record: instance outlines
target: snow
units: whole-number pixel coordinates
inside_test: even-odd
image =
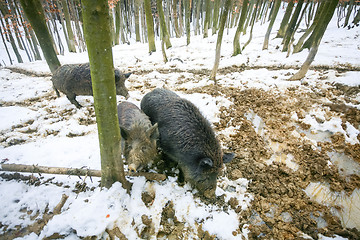
[[[54,182],[61,182],[70,187],[60,187],[50,183],[37,186],[26,184],[20,181],[0,179],[0,222],[12,229],[19,225],[25,227],[42,217],[47,207],[51,212],[61,199],[62,194],[69,196],[60,214],[51,219],[39,235],[32,233],[20,239],[41,239],[56,233],[67,235],[66,239],[76,239],[87,236],[101,236],[106,229],[116,225],[128,239],[139,239],[136,228],[140,230],[145,227],[141,219],[142,215],[151,216],[156,233],[159,229],[162,210],[169,201],[173,201],[176,216],[179,220],[187,223],[189,229],[197,229],[197,225],[202,223],[202,228],[220,239],[242,239],[240,235],[247,237],[249,229],[243,228],[242,233],[234,236],[233,232],[240,226],[235,211],[204,203],[194,195],[194,191],[189,185],[179,186],[175,178],[170,177],[164,182],[146,182],[143,177],[132,178],[133,186],[131,193],[127,194],[120,183],[116,183],[109,189],[97,188],[100,178],[84,179],[88,186],[96,187],[94,191],[87,191],[76,194],[72,190],[79,179],[75,177],[44,175],[46,180],[55,176]],[[96,124],[84,125],[79,123],[84,116],[86,109],[77,110],[63,95],[59,98],[34,102],[35,106],[14,106],[15,104],[55,94],[49,77],[30,77],[0,68],[0,130],[1,136],[0,159],[9,163],[77,168],[100,169],[100,153],[98,145]],[[193,70],[212,70],[215,54],[216,34],[205,39],[201,36],[191,36],[191,45],[185,46],[186,38],[171,39],[173,47],[166,51],[170,62],[163,64],[160,41],[156,41],[158,51],[148,56],[148,45],[144,43],[123,44],[113,47],[114,65],[124,71],[148,70],[148,74],[131,76],[132,81],[126,83],[128,87],[142,86],[146,83],[153,87],[179,88],[188,89],[205,86],[214,83],[206,77],[177,84],[180,79],[193,79]],[[307,82],[311,85],[314,80],[319,78],[319,73],[315,70],[310,70],[303,81],[286,81],[296,71],[292,69],[270,70],[266,66],[300,66],[307,56],[307,51],[291,55],[287,58],[285,53],[275,49],[280,43],[280,39],[274,39],[275,29],[271,35],[269,49],[261,52],[263,37],[268,24],[257,24],[251,44],[238,56],[232,57],[232,40],[235,30],[225,31],[219,68],[244,65],[265,67],[261,68],[223,74],[218,74],[218,84],[241,89],[250,88],[260,88],[266,90],[296,87]],[[349,30],[336,27],[336,19],[332,19],[312,66],[331,66],[335,64],[360,66],[359,36],[360,28]],[[310,125],[313,132],[342,132],[346,137],[346,142],[352,144],[359,143],[358,137],[359,131],[347,121],[345,132],[340,118],[332,118],[319,123],[315,117],[324,119],[324,113],[315,110],[305,116],[304,122]],[[178,94],[194,103],[211,123],[219,122],[218,112],[221,106],[228,107],[233,103],[221,95],[215,98],[207,94],[187,94],[177,91]],[[239,179],[234,182],[222,177],[218,184],[217,196],[223,195],[227,201],[232,197],[236,197],[244,211],[251,203],[252,197],[246,190],[249,179]],[[328,78],[316,84],[339,83],[350,86],[360,86],[360,72],[353,71],[337,76],[330,71]],[[44,60],[10,66],[42,74],[50,74],[49,68]],[[87,62],[87,53],[66,53],[59,57],[61,64]],[[155,194],[155,200],[148,208],[141,199],[141,194],[144,190]],[[144,92],[131,90],[129,100],[139,106]],[[262,132],[261,119],[250,112],[246,117],[255,119],[254,128]],[[78,97],[78,101],[87,106],[93,103],[92,97]],[[164,74],[159,71],[168,69],[177,69],[181,71]],[[233,127],[222,131],[225,135],[235,131]],[[22,144],[10,145],[12,140],[22,140]],[[46,105],[55,108],[54,112],[46,112]],[[6,59],[5,51],[1,50],[1,59]],[[26,134],[30,130],[35,130],[36,134]],[[319,239],[333,239],[321,235]],[[298,117],[294,112],[293,118],[297,121]],[[241,36],[242,42],[249,37]],[[25,212],[32,210],[31,215]]]

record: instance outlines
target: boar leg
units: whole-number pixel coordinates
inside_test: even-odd
[[[73,104],[79,109],[82,108],[82,105],[81,105],[77,102],[75,98],[76,98],[76,95],[74,94],[69,94],[67,95],[66,95],[69,101]]]

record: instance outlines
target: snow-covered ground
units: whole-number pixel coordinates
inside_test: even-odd
[[[39,234],[31,233],[19,239],[42,239],[57,233],[71,239],[88,236],[106,237],[105,230],[117,226],[128,239],[138,239],[140,234],[147,226],[143,219],[144,214],[152,219],[152,231],[156,233],[160,232],[163,209],[169,202],[173,202],[177,220],[185,223],[185,235],[190,239],[196,239],[199,226],[204,230],[220,239],[239,239],[246,238],[249,231],[246,226],[239,230],[239,219],[234,209],[205,203],[193,195],[195,191],[188,185],[179,186],[175,177],[169,177],[163,182],[150,182],[141,177],[132,177],[133,187],[129,195],[118,182],[109,189],[102,189],[98,187],[100,179],[95,177],[82,179],[72,176],[59,176],[43,174],[39,187],[23,181],[0,179],[0,234],[18,226],[24,228],[43,216],[45,209],[52,211],[59,202],[63,194],[69,196],[60,214],[54,216],[45,226]],[[100,169],[100,158],[92,97],[78,97],[78,101],[86,107],[78,109],[70,103],[64,95],[57,99],[49,77],[35,77],[16,73],[7,68],[1,68],[0,73],[0,158],[3,163],[11,163],[59,167]],[[190,45],[186,46],[186,38],[171,38],[172,48],[166,50],[169,62],[164,64],[159,40],[157,43],[157,51],[149,56],[147,43],[132,43],[128,45],[120,45],[113,48],[114,66],[125,72],[130,71],[134,72],[126,84],[130,91],[130,101],[138,105],[143,95],[155,87],[165,87],[176,91],[179,95],[192,101],[211,123],[219,122],[219,109],[223,106],[227,107],[234,103],[223,96],[213,97],[204,93],[187,94],[182,91],[214,84],[207,74],[197,74],[200,70],[208,74],[214,63],[217,34],[205,39],[201,36],[192,36]],[[262,42],[268,24],[255,26],[253,39],[240,56],[232,57],[232,42],[235,29],[226,30],[224,34],[218,77],[218,85],[241,89],[256,88],[281,91],[293,87],[306,86],[310,89],[338,83],[350,86],[360,86],[360,71],[350,71],[338,74],[335,70],[329,70],[325,73],[311,69],[302,81],[287,81],[307,57],[308,50],[288,56],[277,48],[281,43],[281,39],[273,39],[280,22],[277,21],[270,39],[269,50],[262,51]],[[335,17],[329,25],[312,66],[347,66],[360,67],[360,27],[349,30],[337,28]],[[224,195],[225,202],[233,197],[237,199],[242,210],[248,209],[254,196],[246,191],[250,179],[230,180],[226,177],[220,177],[216,195]],[[304,121],[311,126],[311,131],[332,132],[344,131],[339,120],[334,119],[318,123],[313,116],[325,116],[320,111],[307,114]],[[10,66],[38,73],[50,73],[45,60]],[[67,53],[59,58],[62,64],[88,62],[87,53]],[[359,126],[352,126],[350,122],[345,133],[347,143],[358,144]],[[153,201],[148,207],[141,198],[144,191],[154,196]],[[87,184],[89,190],[75,193],[76,185],[79,181]],[[242,44],[249,38],[248,34],[240,37]],[[245,71],[235,70],[244,64],[248,67]],[[222,134],[230,135],[234,129],[230,128]],[[234,71],[220,71],[233,66]],[[258,130],[259,126],[254,120],[256,132],[261,135]],[[283,70],[273,70],[272,67],[283,67]],[[354,105],[355,108],[360,109],[360,105]],[[118,95],[118,101],[124,99]],[[61,187],[54,183],[62,183]],[[360,101],[359,93],[356,100]]]

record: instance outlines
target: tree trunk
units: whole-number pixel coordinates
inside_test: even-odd
[[[247,13],[247,9],[249,0],[244,0],[243,2],[240,19],[237,28],[234,38],[233,45],[233,56],[235,56],[239,54],[241,54],[240,39],[240,34],[243,30],[243,27],[246,19]]]
[[[300,14],[301,10],[304,0],[299,0],[297,3],[297,5],[286,30],[283,40],[283,47],[282,52],[286,52],[288,49],[289,44],[291,40],[291,38],[294,34],[295,27]]]
[[[171,47],[172,46],[170,40],[170,36],[167,29],[164,15],[162,3],[162,0],[156,0],[158,13],[159,14],[160,22],[161,33],[164,43],[165,41],[166,47],[167,49]]]
[[[173,19],[174,29],[176,37],[177,38],[179,38],[181,35],[179,28],[178,16],[177,9],[177,5],[178,1],[177,0],[173,0],[172,3]]]
[[[119,45],[120,41],[120,34],[121,28],[120,23],[121,13],[120,2],[117,2],[115,6],[114,5],[115,11],[115,28],[114,41],[115,45]]]
[[[348,24],[351,13],[354,6],[354,0],[350,0],[348,7],[347,13],[345,19],[344,26],[342,27],[346,27]]]
[[[83,11],[84,31],[89,58],[95,109],[100,147],[101,161],[101,186],[108,188],[116,181],[120,181],[123,187],[129,191],[130,187],[129,183],[125,178],[123,163],[121,159],[121,151],[120,144],[121,136],[118,122],[115,83],[112,50],[108,1],[106,0],[88,0],[82,2]]]
[[[253,14],[252,18],[251,23],[250,35],[248,40],[244,45],[242,49],[243,51],[245,47],[249,44],[252,39],[252,36],[253,28],[255,24],[255,20],[258,12],[260,13],[260,9],[259,6],[260,0],[257,0],[255,9],[253,10]]]
[[[70,15],[68,7],[66,0],[61,0],[61,3],[65,19],[66,28],[67,32],[68,39],[68,46],[69,52],[76,52],[75,43],[75,38],[74,34],[72,30],[71,23]]]
[[[146,18],[146,22],[148,39],[149,49],[149,53],[155,52],[156,50],[155,43],[154,24],[152,15],[151,10],[151,1],[149,0],[144,0],[144,5]]]
[[[21,4],[26,15],[30,23],[33,28],[38,39],[43,52],[45,58],[50,69],[52,73],[61,65],[57,57],[55,50],[53,46],[53,41],[51,37],[45,21],[45,17],[42,6],[40,0],[20,0]]]
[[[214,0],[213,22],[212,31],[212,35],[213,35],[217,32],[218,26],[219,15],[220,9],[220,0]]]
[[[268,46],[270,34],[277,16],[281,3],[281,0],[275,0],[275,2],[271,11],[271,17],[270,21],[265,37],[263,45],[263,50],[268,49]]]
[[[298,72],[291,77],[290,80],[299,80],[303,78],[306,74],[310,66],[314,59],[319,47],[321,40],[330,21],[334,13],[339,0],[333,0],[331,1],[325,2],[327,6],[323,9],[326,9],[320,13],[322,13],[320,17],[319,21],[314,30],[312,34],[314,36],[312,42],[310,51],[307,58]]]
[[[139,4],[140,6],[139,0],[135,0],[134,6],[134,10],[135,12],[134,11],[135,23],[135,28],[136,42],[140,42],[141,41],[140,32],[140,20],[139,16],[140,18],[139,9],[140,9]]]
[[[78,43],[81,51],[81,48],[84,52],[86,49],[86,48],[83,36],[80,25],[82,17],[80,17],[79,12],[76,7],[73,1],[74,0],[68,0],[69,4],[70,15],[71,15],[74,22],[77,35],[78,39]]]
[[[11,56],[8,49],[5,41],[4,36],[2,32],[2,28],[0,26],[0,34],[2,38],[6,51],[9,58],[10,64],[10,65],[14,64],[12,62]],[[0,65],[1,67],[1,62]]]
[[[186,29],[187,45],[191,44],[190,43],[190,6],[191,2],[190,1],[192,0],[185,0],[185,27]]]
[[[276,38],[283,38],[291,15],[294,4],[294,0],[290,0],[286,9],[284,16],[280,25],[280,27],[277,34]]]
[[[312,24],[305,32],[300,38],[298,42],[294,47],[293,53],[296,53],[302,51],[304,48],[303,44],[307,37],[312,33],[319,21],[321,14],[323,10],[326,6],[326,4],[324,1],[323,3],[319,3],[320,5],[317,9],[316,14],[314,20]]]
[[[208,31],[210,19],[210,10],[211,12],[210,4],[211,4],[210,0],[205,0],[206,8],[205,18],[204,22],[204,26],[203,33],[204,33],[203,37],[206,38],[208,37]]]
[[[201,34],[200,33],[200,16],[202,1],[200,0],[196,0],[196,10],[195,25],[195,35]]]
[[[214,80],[216,84],[216,75],[219,64],[220,58],[221,46],[225,25],[230,7],[232,0],[226,0],[223,12],[222,12],[220,20],[220,24],[217,41],[216,46],[215,62],[211,73],[210,79]]]

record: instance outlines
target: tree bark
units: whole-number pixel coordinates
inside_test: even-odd
[[[177,39],[181,37],[181,34],[179,28],[178,16],[177,9],[177,5],[178,1],[177,0],[173,0],[172,3],[173,20],[175,34]]]
[[[270,34],[277,16],[281,3],[281,0],[275,0],[275,2],[273,6],[273,8],[271,12],[271,17],[270,21],[265,37],[263,45],[263,50],[268,49],[268,46]]]
[[[171,47],[172,46],[170,40],[170,36],[167,29],[165,20],[164,13],[162,5],[162,0],[156,0],[158,13],[159,15],[160,21],[160,25],[162,38],[166,45],[166,47],[167,49]]]
[[[235,56],[239,54],[241,54],[240,39],[240,35],[243,29],[244,24],[246,19],[247,13],[247,9],[249,1],[250,0],[244,0],[243,3],[242,7],[241,14],[237,28],[234,38],[233,45],[233,56]]]
[[[327,4],[323,11],[320,13],[322,13],[320,17],[319,21],[314,30],[312,34],[313,36],[313,42],[312,40],[310,51],[307,58],[298,72],[293,75],[290,79],[291,80],[299,80],[303,78],[306,74],[310,66],[314,59],[319,47],[321,40],[330,21],[334,13],[339,0],[332,0],[325,3]]]
[[[280,25],[280,27],[277,34],[276,38],[283,38],[291,15],[294,4],[294,0],[290,0],[286,9],[284,16]]]
[[[211,74],[210,79],[215,81],[216,84],[216,75],[219,64],[220,58],[221,46],[225,25],[227,18],[229,10],[231,3],[232,0],[226,0],[223,12],[222,12],[220,20],[220,26],[218,34],[217,42],[216,47],[215,61]]]
[[[255,24],[255,20],[258,12],[260,13],[260,9],[259,6],[260,0],[257,0],[256,3],[255,9],[253,11],[253,15],[251,20],[251,24],[250,35],[248,40],[244,45],[242,49],[243,51],[245,47],[251,42],[252,38],[253,29]]]
[[[291,40],[291,38],[294,34],[295,27],[300,14],[301,10],[304,0],[299,0],[297,3],[297,5],[289,23],[287,28],[286,29],[285,34],[283,40],[283,47],[282,52],[286,52],[288,49],[289,44]]]
[[[211,12],[210,4],[211,4],[210,0],[205,0],[206,8],[205,18],[204,22],[204,26],[203,33],[204,33],[203,37],[206,38],[208,37],[208,31],[210,20],[210,10]]]
[[[45,58],[50,69],[53,74],[60,65],[60,63],[57,57],[56,52],[53,46],[53,40],[50,35],[49,31],[46,25],[44,12],[41,4],[40,0],[20,0],[21,4],[26,15],[30,23],[33,28],[38,39],[43,52]]]
[[[135,23],[135,28],[136,42],[140,42],[141,41],[140,32],[140,16],[139,12],[140,6],[139,7],[140,3],[139,0],[135,0],[134,6],[134,10],[135,12],[134,11]]]
[[[0,171],[18,172],[35,173],[55,174],[64,175],[82,176],[97,177],[101,177],[101,170],[88,169],[82,168],[75,168],[55,167],[51,167],[34,165],[14,164],[0,164]],[[137,176],[144,176],[148,180],[164,181],[166,179],[166,175],[162,174],[155,173],[149,172],[139,172],[133,173],[127,172],[126,175]]]
[[[116,93],[112,51],[108,0],[103,0],[99,1],[95,0],[82,1],[84,28],[84,34],[88,51],[94,99],[95,112],[96,116],[99,140],[101,160],[101,186],[108,188],[116,181],[120,181],[125,189],[130,190],[130,184],[125,178],[123,163],[121,159],[121,151],[120,144],[121,138],[117,114]]]
[[[69,52],[76,52],[75,43],[75,38],[74,34],[72,30],[71,23],[70,15],[68,7],[66,0],[61,0],[61,4],[62,6],[65,19],[66,28],[67,32],[68,40],[67,38]]]
[[[190,1],[192,0],[185,0],[185,25],[187,41],[186,41],[188,46],[190,43],[190,6],[191,2]]]
[[[152,15],[151,10],[151,1],[149,0],[144,0],[144,5],[146,18],[146,22],[148,39],[149,49],[149,53],[156,52],[155,41],[154,24]]]
[[[212,35],[213,35],[217,32],[219,19],[217,18],[219,18],[220,6],[220,0],[214,0],[213,22],[212,31]]]

